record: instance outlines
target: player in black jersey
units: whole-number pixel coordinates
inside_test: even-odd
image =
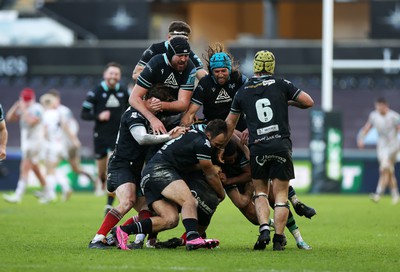
[[[254,188],[251,179],[251,172],[250,163],[243,152],[234,141],[229,141],[224,152],[224,164],[214,163],[221,167],[220,178],[224,186],[225,192],[234,204],[250,222],[256,225],[259,225],[255,208],[252,198],[254,192]],[[286,226],[294,237],[298,248],[301,249],[308,250],[313,249],[303,240],[302,236],[291,211],[289,209],[289,214]],[[296,194],[292,186],[289,186],[289,198],[294,197]],[[271,194],[268,198],[270,205],[274,203]]]
[[[95,121],[94,132],[93,130],[95,155],[98,175],[98,183],[96,189],[96,194],[102,195],[105,191],[107,160],[114,148],[120,121],[122,115],[128,106],[129,93],[126,87],[120,84],[121,74],[121,66],[115,62],[107,64],[103,73],[103,81],[87,93],[87,97],[83,103],[80,116],[84,120]],[[113,199],[110,195],[106,209],[110,208]]]
[[[140,74],[151,58],[159,54],[167,53],[168,49],[168,41],[173,38],[179,36],[188,39],[191,32],[190,26],[186,23],[182,21],[174,21],[169,24],[168,40],[159,43],[155,43],[145,50],[140,60],[135,67],[132,76],[133,80],[136,82]],[[203,64],[199,57],[190,49],[189,57],[195,66],[197,72],[195,76],[199,79],[206,75],[208,73],[204,69]]]
[[[176,37],[170,40],[167,53],[154,56],[146,66],[138,78],[137,83],[133,89],[128,102],[148,119],[155,134],[166,133],[167,129],[171,122],[169,120],[176,120],[177,124],[172,124],[172,127],[179,123],[180,118],[179,114],[187,110],[194,87],[195,75],[196,71],[194,65],[190,60],[188,56],[190,51],[190,46],[186,39],[180,37]],[[164,101],[154,98],[144,102],[143,99],[151,87],[157,84],[161,84],[165,87],[169,87],[173,101]],[[162,122],[159,118],[169,116],[170,118]]]
[[[119,205],[109,211],[106,215],[100,228],[97,232],[95,236],[89,244],[89,248],[97,248],[101,249],[108,248],[105,242],[105,238],[108,232],[122,219],[124,215],[134,207],[139,212],[147,207],[142,193],[140,189],[140,182],[141,174],[147,150],[150,145],[162,143],[175,138],[181,135],[185,132],[185,128],[177,127],[171,130],[168,134],[156,135],[152,134],[149,127],[149,122],[136,110],[131,107],[129,107],[122,116],[114,151],[108,163],[107,190],[115,193],[119,201]]]
[[[190,130],[185,134],[175,140],[168,141],[154,156],[147,164],[144,169],[142,174],[141,187],[145,195],[148,206],[156,212],[157,216],[152,217],[131,225],[125,226],[118,226],[116,229],[116,235],[121,249],[128,249],[127,244],[129,238],[129,234],[156,232],[176,227],[179,220],[178,208],[181,208],[182,221],[187,234],[186,248],[189,250],[210,246],[210,244],[200,237],[198,230],[197,199],[192,195],[187,184],[183,179],[184,173],[198,165],[204,174],[208,183],[215,192],[220,201],[224,200],[225,194],[218,173],[211,161],[211,149],[214,147],[218,148],[223,144],[226,136],[226,123],[219,119],[210,122],[204,132],[196,130]],[[211,238],[211,243],[216,242]]]
[[[0,105],[0,161],[4,160],[6,157],[6,148],[8,137],[8,133],[5,120],[4,118],[4,114],[3,109],[1,103]]]
[[[288,196],[289,180],[294,178],[294,172],[292,158],[292,145],[290,137],[290,130],[288,112],[289,105],[301,108],[310,108],[314,103],[311,97],[305,92],[295,87],[290,81],[274,77],[275,57],[271,52],[264,50],[256,53],[254,60],[254,75],[236,94],[232,106],[231,111],[226,120],[228,127],[228,134],[227,143],[235,128],[241,113],[246,114],[246,121],[249,132],[249,140],[251,172],[255,193],[253,198],[256,208],[258,220],[260,224],[260,235],[253,248],[257,250],[263,250],[270,241],[270,232],[268,222],[270,212],[268,198],[270,191],[269,184],[271,179],[273,184],[272,193],[275,199],[274,210],[275,232],[273,240],[273,250],[284,250],[284,238],[283,231],[288,218],[289,209]]]
[[[183,116],[181,122],[182,125],[189,126],[194,122],[195,116],[199,109],[203,106],[203,112],[205,123],[215,119],[224,119],[228,116],[234,96],[239,88],[249,79],[240,72],[231,55],[225,52],[223,46],[218,43],[213,47],[209,46],[207,53],[207,59],[209,74],[202,78],[195,89],[188,109]],[[241,132],[246,129],[246,124],[242,115],[238,122],[236,129]]]

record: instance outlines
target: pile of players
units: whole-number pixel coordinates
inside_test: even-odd
[[[129,107],[122,116],[115,147],[108,163],[107,178],[107,190],[114,193],[119,201],[118,205],[109,209],[99,229],[89,244],[89,248],[108,249],[115,245],[123,250],[142,249],[147,234],[147,246],[161,248],[185,245],[187,250],[202,248],[213,248],[219,245],[219,240],[206,238],[206,230],[218,205],[227,195],[249,221],[259,226],[260,234],[254,246],[254,250],[264,250],[271,240],[270,232],[274,227],[275,231],[272,241],[274,250],[284,250],[286,243],[284,227],[288,228],[296,240],[298,248],[307,250],[312,248],[303,240],[290,209],[289,199],[298,215],[310,218],[316,214],[315,210],[299,201],[289,182],[294,176],[288,116],[288,105],[306,109],[313,105],[313,100],[307,93],[295,87],[290,81],[274,77],[275,57],[267,49],[256,53],[254,60],[254,77],[249,79],[241,73],[231,55],[219,44],[209,47],[204,57],[207,63],[208,74],[198,57],[192,52],[188,40],[191,30],[185,22],[175,21],[169,25],[168,40],[150,46],[145,52],[133,72],[134,86],[129,97]],[[183,236],[160,243],[156,238],[158,232],[177,227],[180,213],[185,231]],[[120,221],[133,207],[139,214],[129,218],[124,224],[117,226]],[[204,119],[198,121],[196,114],[202,107]],[[270,207],[274,208],[274,219],[269,219]],[[134,241],[130,242],[128,237],[136,234]],[[199,80],[195,88],[195,77]]]

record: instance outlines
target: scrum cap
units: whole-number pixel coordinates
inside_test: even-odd
[[[253,66],[254,70],[254,73],[266,72],[272,74],[274,73],[275,63],[275,58],[272,52],[271,52],[267,50],[261,50],[263,51],[259,51],[255,54]]]
[[[210,69],[212,70],[216,68],[226,68],[230,71],[228,72],[231,73],[232,67],[232,63],[230,58],[229,55],[224,52],[220,52],[212,55],[209,62],[210,64]]]
[[[171,60],[174,55],[188,55],[190,52],[190,46],[188,42],[185,38],[177,36],[177,37],[172,38],[169,42],[168,46],[167,55],[168,59]]]
[[[24,88],[21,92],[20,95],[20,99],[21,97],[24,102],[28,102],[35,99],[35,93],[33,89],[28,88]]]

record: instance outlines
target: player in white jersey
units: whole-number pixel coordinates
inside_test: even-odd
[[[377,156],[379,161],[380,171],[380,175],[376,191],[376,193],[371,195],[371,199],[377,203],[380,199],[381,195],[385,193],[387,186],[391,188],[392,202],[393,204],[397,204],[399,200],[399,194],[397,182],[394,169],[397,155],[400,150],[400,143],[398,138],[398,134],[400,130],[400,114],[390,109],[388,103],[382,98],[378,98],[375,102],[375,110],[370,113],[368,120],[360,132],[358,139],[358,144],[359,148],[364,148],[364,138],[372,127],[376,129],[378,134],[377,151]]]
[[[27,186],[29,171],[31,170],[35,173],[41,185],[46,193],[49,191],[44,178],[40,170],[38,165],[40,158],[40,154],[42,150],[42,145],[44,141],[44,131],[41,123],[43,111],[42,106],[38,103],[35,102],[35,94],[33,90],[28,88],[26,88],[21,91],[19,99],[10,109],[7,113],[6,118],[8,122],[20,121],[21,139],[21,152],[22,152],[20,168],[20,175],[15,193],[10,195],[3,195],[3,198],[10,203],[17,203],[21,201]]]
[[[44,150],[45,155],[44,158],[46,169],[46,181],[51,189],[51,193],[44,201],[48,202],[56,200],[56,188],[57,184],[60,184],[63,194],[63,200],[67,200],[72,192],[72,191],[68,178],[57,170],[57,167],[60,162],[66,155],[66,151],[64,143],[64,130],[68,130],[60,112],[58,111],[54,96],[47,94],[41,95],[40,102],[44,108],[43,119],[43,123],[45,134],[45,138],[46,142]]]
[[[61,113],[61,117],[68,128],[71,135],[70,135],[63,129],[63,143],[65,147],[66,153],[65,159],[68,161],[72,169],[76,174],[85,176],[94,184],[95,182],[90,174],[84,171],[81,166],[81,161],[80,150],[81,144],[78,138],[79,125],[72,112],[71,109],[61,103],[61,98],[60,94],[58,90],[53,89],[47,92],[55,98],[56,108]]]

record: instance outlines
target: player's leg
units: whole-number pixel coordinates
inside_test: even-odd
[[[106,215],[99,229],[89,245],[89,248],[98,248],[102,249],[107,248],[105,239],[108,232],[109,233],[113,227],[117,225],[118,223],[129,210],[133,207],[136,200],[136,185],[132,182],[127,182],[117,187],[116,191],[116,195],[119,200],[119,204],[115,207],[110,210]]]
[[[300,216],[304,216],[309,219],[316,214],[316,210],[313,208],[308,206],[299,200],[293,187],[291,186],[289,186],[288,198],[289,200],[292,204],[296,213]]]
[[[31,164],[30,161],[23,156],[21,159],[20,166],[20,173],[19,178],[15,192],[12,194],[4,194],[3,196],[4,200],[10,203],[18,203],[22,201],[22,198],[25,193],[27,185],[29,172],[31,168]]]
[[[257,216],[257,220],[260,225],[259,230],[260,234],[253,248],[256,250],[264,250],[266,246],[270,241],[270,228],[268,222],[269,217],[270,213],[270,208],[268,200],[269,186],[269,181],[264,179],[253,179],[254,192],[253,201],[255,208]]]
[[[274,233],[273,244],[274,242],[273,249],[276,250],[284,250],[285,239],[284,234],[284,229],[288,219],[289,209],[288,197],[288,193],[289,181],[287,180],[281,180],[275,178],[272,182],[273,186],[272,187],[272,191],[275,199],[274,210],[275,234]]]

